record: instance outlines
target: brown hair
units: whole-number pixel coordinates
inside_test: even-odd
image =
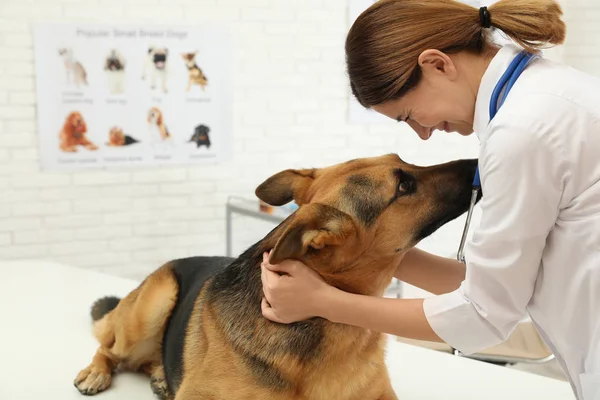
[[[349,31],[345,45],[347,69],[353,94],[362,105],[368,108],[400,97],[417,85],[422,75],[417,58],[425,49],[437,49],[447,54],[464,50],[481,54],[492,41],[489,30],[483,27],[479,9],[454,0],[379,0],[360,15]],[[535,52],[549,44],[560,44],[565,40],[566,28],[561,18],[562,8],[553,0],[501,0],[487,8],[491,27],[496,28],[527,50]]]

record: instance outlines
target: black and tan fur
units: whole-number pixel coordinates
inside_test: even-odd
[[[346,291],[380,297],[388,285],[403,254],[442,225],[465,212],[469,204],[471,183],[476,164],[474,160],[459,161],[425,168],[407,164],[394,154],[379,157],[360,159],[322,169],[287,170],[270,177],[256,189],[257,196],[268,204],[279,206],[294,200],[300,208],[264,238],[235,259],[220,257],[197,257],[175,260],[159,268],[114,308],[114,298],[95,304],[94,333],[101,344],[91,364],[76,377],[75,384],[82,393],[94,394],[110,386],[111,372],[118,365],[150,375],[153,390],[161,398],[180,400],[293,400],[391,400],[397,398],[392,388],[384,360],[385,338],[382,334],[317,318],[288,325],[273,323],[262,316],[260,306],[262,295],[260,265],[263,252],[272,249],[270,262],[276,263],[289,258],[301,260],[320,274],[327,282]],[[106,312],[100,319],[98,310]]]
[[[203,91],[208,84],[208,80],[206,76],[202,70],[198,66],[195,60],[196,54],[197,56],[197,51],[190,53],[182,53],[181,55],[188,70],[188,84],[186,90],[189,92],[193,84],[199,85]]]
[[[115,147],[128,146],[139,142],[138,140],[124,133],[123,129],[117,126],[113,126],[109,131],[109,141],[105,144],[110,147]]]

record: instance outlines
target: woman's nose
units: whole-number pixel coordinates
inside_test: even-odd
[[[412,120],[406,121],[409,125],[417,134],[422,140],[428,140],[431,135],[432,131],[432,128],[424,127]]]

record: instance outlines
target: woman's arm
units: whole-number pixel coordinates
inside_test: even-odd
[[[441,294],[451,292],[458,288],[465,277],[465,265],[456,260],[438,256],[432,254],[416,248],[413,248],[407,252],[398,267],[394,276],[400,280],[434,294]]]
[[[411,339],[439,342],[443,342],[430,326],[423,309],[423,299],[403,299],[383,298],[353,294],[341,291],[331,286],[324,297],[318,315],[333,322],[356,326],[380,332]]]
[[[276,265],[268,264],[268,255],[264,254],[262,266],[262,278],[264,297],[261,305],[263,315],[274,322],[289,323],[316,317],[322,317],[334,322],[346,324],[409,338],[432,341],[441,341],[430,326],[425,316],[422,299],[399,299],[381,298],[347,293],[327,284],[320,275],[299,261],[285,260]]]

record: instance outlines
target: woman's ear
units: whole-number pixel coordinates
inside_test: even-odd
[[[429,49],[424,51],[419,55],[418,62],[424,76],[437,75],[441,74],[448,77],[448,79],[453,80],[456,78],[457,74],[456,66],[452,58],[446,54],[436,49]]]

